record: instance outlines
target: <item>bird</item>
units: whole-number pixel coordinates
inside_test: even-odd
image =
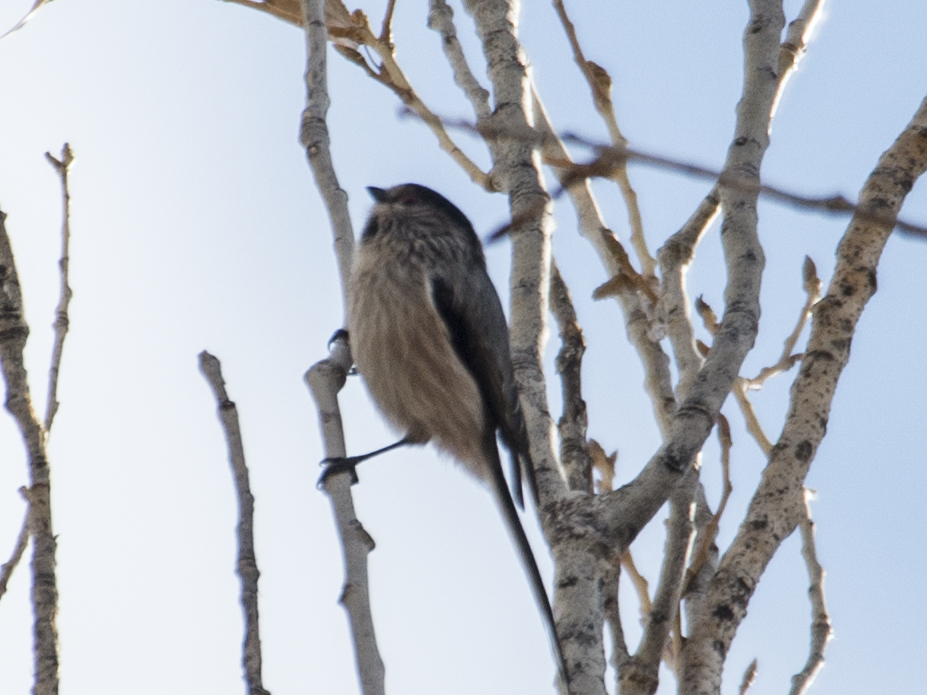
[[[352,356],[372,398],[387,420],[406,436],[394,444],[366,455],[332,461],[322,476],[347,469],[356,483],[356,463],[402,445],[433,443],[491,489],[519,555],[551,641],[563,683],[569,681],[549,599],[515,504],[524,509],[522,471],[534,503],[538,503],[537,485],[511,357],[507,324],[500,300],[489,277],[481,242],[468,218],[443,195],[414,182],[387,188],[367,187],[375,202],[357,248],[348,287],[348,332]],[[506,483],[497,443],[497,434],[511,455],[511,494]]]

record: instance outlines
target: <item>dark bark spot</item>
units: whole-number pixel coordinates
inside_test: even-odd
[[[841,294],[846,297],[849,297],[853,295],[855,291],[855,289],[852,285],[848,284],[843,284],[840,289]]]
[[[734,142],[735,146],[742,146],[746,144],[750,140],[746,137],[742,136],[743,137],[736,138]]]
[[[712,644],[715,651],[719,654],[722,659],[725,657],[726,652],[726,648],[723,642],[719,640],[715,640]]]
[[[871,294],[875,294],[877,290],[877,274],[875,269],[870,269],[867,275],[867,279],[869,286]]]
[[[812,446],[811,442],[807,440],[803,440],[795,447],[795,456],[800,462],[804,463],[809,460],[812,452]]]
[[[578,579],[575,577],[571,577],[566,579],[565,579],[558,584],[559,588],[569,588],[574,586],[578,583]]]
[[[730,621],[734,618],[734,614],[730,607],[726,605],[719,605],[713,612],[712,616],[719,620],[724,621]]]
[[[764,519],[759,519],[753,521],[749,524],[751,529],[755,531],[760,531],[764,529],[768,526],[768,521]]]

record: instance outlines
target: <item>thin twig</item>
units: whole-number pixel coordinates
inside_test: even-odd
[[[64,343],[69,325],[68,309],[72,294],[68,282],[70,229],[69,225],[70,209],[70,199],[68,183],[69,169],[74,160],[73,153],[67,142],[62,148],[60,161],[46,151],[45,156],[57,171],[61,180],[63,205],[62,222],[62,235],[61,256],[59,261],[60,277],[60,293],[54,325],[55,339],[52,353],[44,427],[47,436],[50,432],[54,417],[59,407],[57,399],[57,388]]]
[[[755,378],[745,380],[745,385],[748,390],[759,389],[768,378],[791,369],[801,356],[793,354],[797,342],[811,314],[813,307],[820,300],[821,282],[817,274],[815,265],[810,257],[806,256],[803,266],[803,287],[806,294],[806,300],[794,329],[784,342],[783,350],[777,363],[769,367],[763,368]]]
[[[487,191],[495,191],[489,175],[485,172],[460,149],[450,136],[440,118],[429,109],[414,89],[396,59],[395,48],[392,43],[374,34],[364,13],[359,10],[349,13],[341,0],[326,0],[326,16],[328,33],[339,53],[365,71],[371,78],[387,87],[397,95],[408,110],[425,123],[437,138],[440,146],[470,177],[472,181]],[[361,46],[367,46],[380,58],[381,66],[371,66],[363,55],[356,49]]]
[[[732,387],[732,392],[744,418],[747,429],[765,454],[769,455],[772,449],[772,445],[765,433],[759,421],[752,404],[746,394],[747,380],[742,377],[737,377]],[[699,296],[696,301],[696,309],[707,331],[712,335],[716,335],[718,330],[718,323],[717,318],[711,307]],[[705,357],[708,352],[708,347],[699,342],[698,346]]]
[[[593,246],[611,280],[597,290],[597,297],[615,296],[621,305],[630,342],[636,349],[645,371],[645,387],[649,395],[661,433],[666,434],[676,403],[673,393],[668,357],[653,334],[650,317],[657,298],[650,290],[647,280],[635,270],[624,247],[611,230],[606,227],[588,182],[582,181],[565,189],[577,214],[579,231]],[[537,130],[543,144],[542,153],[546,159],[568,159],[567,149],[554,132],[539,96],[534,92],[534,110]],[[555,167],[555,173],[559,178],[565,173]]]
[[[625,570],[631,579],[638,596],[642,622],[645,622],[652,609],[652,603],[649,594],[649,586],[647,580],[637,569],[630,550],[625,550],[622,554],[620,559],[622,568]]]
[[[600,116],[606,124],[613,145],[627,148],[627,141],[620,131],[611,95],[612,81],[607,71],[599,65],[586,59],[581,48],[574,26],[568,16],[562,0],[554,0],[553,4],[573,50],[574,58],[591,90],[595,107]],[[644,235],[642,219],[636,193],[631,185],[626,166],[617,166],[611,177],[620,189],[628,212],[628,219],[631,230],[631,244],[637,254],[641,264],[642,274],[651,281],[655,282],[656,262],[648,250]]]
[[[302,22],[301,20],[302,16],[298,0],[224,0],[233,4],[238,4],[253,9],[264,12],[293,25],[297,26],[301,26]]]
[[[746,394],[746,390],[748,382],[742,377],[738,377],[735,381],[732,392],[735,397],[744,419],[747,430],[757,443],[765,455],[769,455],[772,451],[773,445],[765,433],[752,404]]]
[[[676,159],[629,148],[607,146],[577,135],[568,133],[558,137],[564,142],[593,149],[598,155],[585,163],[574,163],[569,158],[545,157],[544,162],[565,172],[560,179],[561,187],[551,193],[551,199],[556,200],[578,182],[591,178],[608,178],[616,167],[627,161],[638,162],[651,167],[717,182],[722,188],[748,195],[757,195],[791,207],[837,215],[853,215],[856,220],[873,225],[891,224],[893,229],[904,235],[927,239],[927,226],[904,221],[888,213],[879,212],[879,207],[859,205],[839,194],[821,197],[804,195],[771,185],[759,183],[754,179]],[[533,141],[542,147],[544,138],[535,131],[528,133],[490,129],[486,126],[478,127],[469,122],[451,119],[442,119],[444,127],[479,132],[490,138]],[[514,216],[511,221],[492,232],[487,238],[490,243],[520,227],[524,220]],[[400,115],[417,115],[413,111],[403,110]],[[526,218],[536,211],[527,209],[524,214]]]
[[[807,567],[810,584],[808,591],[812,610],[812,615],[809,657],[801,672],[793,676],[789,695],[801,695],[805,693],[824,664],[824,653],[827,645],[834,635],[826,606],[823,585],[825,576],[825,572],[817,558],[814,535],[814,524],[811,518],[810,502],[813,496],[812,492],[806,489],[804,495],[806,514],[799,524],[802,540],[802,554]]]
[[[756,657],[748,666],[744,673],[739,689],[739,695],[745,695],[754,682],[757,674],[758,662]]]
[[[569,489],[592,493],[592,462],[586,437],[588,422],[585,402],[582,396],[582,360],[585,349],[585,342],[568,289],[555,262],[551,261],[550,310],[558,324],[561,346],[555,361],[557,371],[560,376],[563,405],[563,412],[558,424],[560,443],[560,461],[567,475]]]
[[[456,28],[453,21],[453,9],[443,0],[430,0],[429,6],[428,27],[440,34],[442,38],[442,47],[452,69],[455,83],[460,87],[472,105],[478,122],[484,121],[490,117],[492,112],[489,102],[489,92],[478,82],[469,66],[456,32]]]
[[[8,583],[16,567],[20,561],[28,544],[28,541],[31,534],[30,527],[30,519],[31,505],[28,494],[27,488],[21,487],[19,491],[26,501],[26,511],[21,529],[15,546],[10,558],[7,562],[0,566],[0,599],[6,593]]]
[[[730,426],[725,416],[719,413],[718,417],[717,428],[718,437],[721,448],[721,459],[723,482],[722,496],[717,511],[708,522],[705,528],[698,548],[694,554],[690,565],[686,572],[686,577],[682,593],[683,597],[688,593],[693,581],[708,560],[710,552],[718,533],[720,521],[732,491],[732,485],[730,479],[730,453],[732,442]]]
[[[392,21],[396,4],[396,0],[389,0],[385,11],[380,33],[379,40],[392,46]]]
[[[250,695],[270,695],[263,687],[261,671],[262,663],[259,624],[258,599],[258,583],[259,575],[254,546],[254,499],[250,490],[249,473],[245,459],[240,426],[236,406],[228,397],[219,359],[203,350],[199,356],[200,369],[212,390],[217,402],[218,415],[226,437],[230,463],[236,488],[239,513],[237,532],[238,547],[237,570],[240,579],[241,589],[240,599],[244,615],[245,635],[242,647],[242,664]]]

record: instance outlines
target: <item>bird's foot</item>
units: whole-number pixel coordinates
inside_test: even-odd
[[[351,485],[355,484],[359,482],[356,470],[356,466],[364,457],[329,457],[320,462],[320,465],[325,467],[317,483],[317,487],[322,488],[325,482],[333,475],[345,472],[349,473],[351,477]]]

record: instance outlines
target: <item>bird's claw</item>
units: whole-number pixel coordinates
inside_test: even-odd
[[[348,457],[330,457],[320,461],[320,466],[326,466],[318,481],[317,487],[321,489],[330,476],[345,472],[351,473],[351,486],[359,482],[356,470],[356,466],[359,461],[354,458]]]

